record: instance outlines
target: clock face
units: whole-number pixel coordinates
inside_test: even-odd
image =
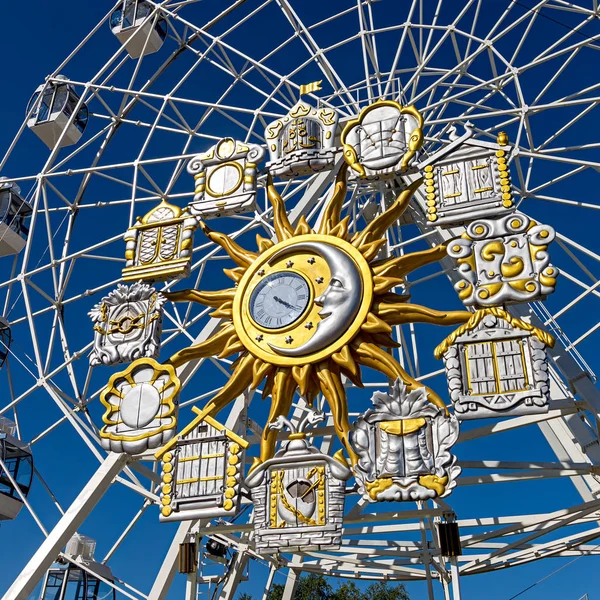
[[[300,318],[308,307],[311,297],[309,285],[305,278],[298,273],[289,271],[279,271],[271,274],[263,278],[253,291],[250,301],[250,315],[257,325],[266,329],[278,329],[289,326]]]

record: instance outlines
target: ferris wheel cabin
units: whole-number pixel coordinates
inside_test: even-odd
[[[20,188],[16,183],[4,181],[0,177],[0,257],[8,256],[18,254],[24,247],[26,243],[29,231],[26,225],[26,221],[32,213],[32,209],[28,202],[20,195]]]
[[[86,568],[82,568],[77,564],[61,558],[59,562],[54,563],[46,573],[41,593],[35,592],[29,598],[35,600],[114,600],[116,591],[106,581],[113,582],[113,576],[109,567],[94,560],[94,554],[96,543],[93,539],[76,533],[67,543],[64,554],[67,559],[75,560]]]
[[[59,74],[55,80],[38,87],[31,99],[27,108],[28,119],[27,125],[49,148],[54,149],[64,131],[65,134],[60,143],[60,148],[78,143],[87,125],[88,119],[88,109],[85,103],[80,103],[80,97],[71,84],[67,83],[67,78]]]
[[[0,458],[4,466],[0,465],[0,520],[11,520],[17,517],[24,503],[16,487],[17,485],[23,496],[27,497],[31,486],[33,475],[33,460],[31,452],[26,444],[15,438],[16,426],[13,422],[4,417],[0,417]]]
[[[165,19],[152,14],[153,6],[145,0],[124,0],[122,6],[113,12],[110,18],[110,26],[113,33],[118,39],[120,43],[124,46],[131,58],[137,58],[157,52],[161,48],[167,33],[167,24]]]

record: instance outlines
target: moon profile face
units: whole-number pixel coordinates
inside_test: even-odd
[[[247,349],[260,359],[282,366],[302,365],[315,362],[338,351],[356,335],[367,316],[373,298],[373,287],[370,267],[362,255],[349,242],[329,236],[312,234],[297,237],[281,242],[262,255],[240,281],[233,308],[233,318],[237,333]],[[297,292],[294,286],[300,286],[301,281],[306,281],[309,299],[304,300],[304,288]]]
[[[269,344],[271,348],[280,354],[287,356],[302,356],[316,352],[328,346],[339,337],[350,326],[357,314],[361,303],[363,285],[358,267],[350,257],[340,249],[321,242],[305,242],[296,246],[294,250],[311,250],[325,259],[330,272],[330,280],[325,292],[315,299],[315,305],[322,307],[318,314],[322,320],[316,324],[316,330],[313,336],[304,345],[294,348],[279,347]]]

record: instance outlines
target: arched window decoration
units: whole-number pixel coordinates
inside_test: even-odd
[[[126,232],[124,238],[126,242],[126,267],[123,271],[123,281],[154,281],[177,278],[182,275],[188,276],[193,242],[193,234],[198,224],[197,219],[178,207],[164,201],[148,213]]]

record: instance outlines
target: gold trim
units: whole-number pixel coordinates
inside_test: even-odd
[[[215,406],[211,401],[202,411],[196,407],[192,407],[192,412],[198,415],[171,440],[156,452],[154,456],[158,461],[162,458],[164,454],[170,450],[179,440],[183,438],[195,429],[202,421],[207,423],[219,431],[221,431],[231,440],[241,445],[246,450],[250,444],[244,439],[228,429],[208,414]]]
[[[100,400],[106,410],[102,417],[102,421],[105,425],[100,431],[100,437],[114,441],[140,441],[176,427],[177,421],[174,415],[176,408],[174,401],[178,394],[181,386],[174,367],[169,364],[161,364],[151,358],[140,358],[132,363],[123,371],[115,373],[111,376],[107,385],[101,393]],[[105,428],[118,424],[111,417],[115,414],[120,412],[120,405],[111,404],[106,398],[110,394],[121,397],[115,388],[115,382],[120,379],[132,381],[132,372],[141,365],[150,366],[154,372],[152,383],[157,380],[161,372],[166,372],[170,378],[162,388],[163,390],[173,386],[173,391],[170,395],[165,397],[161,394],[160,404],[168,407],[166,413],[159,415],[162,420],[170,417],[170,423],[156,428],[149,429],[138,435],[118,434],[107,432]]]
[[[349,165],[354,170],[362,177],[366,176],[366,172],[364,166],[358,161],[358,157],[356,151],[352,145],[346,143],[346,137],[354,127],[360,125],[368,113],[378,108],[385,106],[389,106],[398,110],[400,114],[408,114],[412,116],[417,120],[418,126],[411,132],[407,151],[402,158],[400,165],[400,170],[405,170],[409,162],[421,147],[423,143],[424,137],[422,129],[424,122],[423,115],[412,105],[408,106],[404,106],[397,102],[392,100],[385,100],[381,99],[362,109],[357,118],[350,120],[343,129],[340,140],[343,148],[344,159]]]
[[[206,184],[206,191],[214,198],[223,198],[229,196],[237,191],[244,181],[244,171],[241,165],[235,161],[232,161],[221,164],[211,171],[210,175],[207,179]],[[233,187],[223,192],[217,192],[212,189],[210,183],[212,179],[217,173],[218,171],[228,167],[234,167],[238,173],[238,181]]]
[[[260,255],[248,269],[238,284],[238,289],[233,301],[233,321],[236,332],[242,343],[253,355],[268,363],[280,366],[301,366],[318,362],[329,357],[340,350],[358,334],[368,315],[373,298],[373,283],[371,271],[369,264],[360,252],[348,242],[330,235],[312,234],[298,236],[282,241]],[[269,262],[272,256],[280,252],[283,248],[289,248],[291,255],[294,245],[300,245],[308,241],[313,242],[320,242],[335,246],[342,250],[352,258],[361,273],[363,284],[363,297],[361,305],[355,318],[349,325],[344,335],[332,342],[330,346],[314,354],[298,357],[282,356],[261,345],[247,332],[251,323],[248,313],[248,306],[251,296],[248,292],[255,278],[255,274]]]
[[[535,335],[542,343],[551,348],[555,345],[555,340],[552,335],[512,315],[499,307],[491,307],[479,310],[473,314],[469,321],[462,325],[445,339],[442,343],[438,345],[434,351],[434,355],[437,360],[441,359],[451,345],[455,343],[458,338],[467,332],[472,330],[479,325],[485,316],[490,315],[503,319],[513,327],[517,328]]]

